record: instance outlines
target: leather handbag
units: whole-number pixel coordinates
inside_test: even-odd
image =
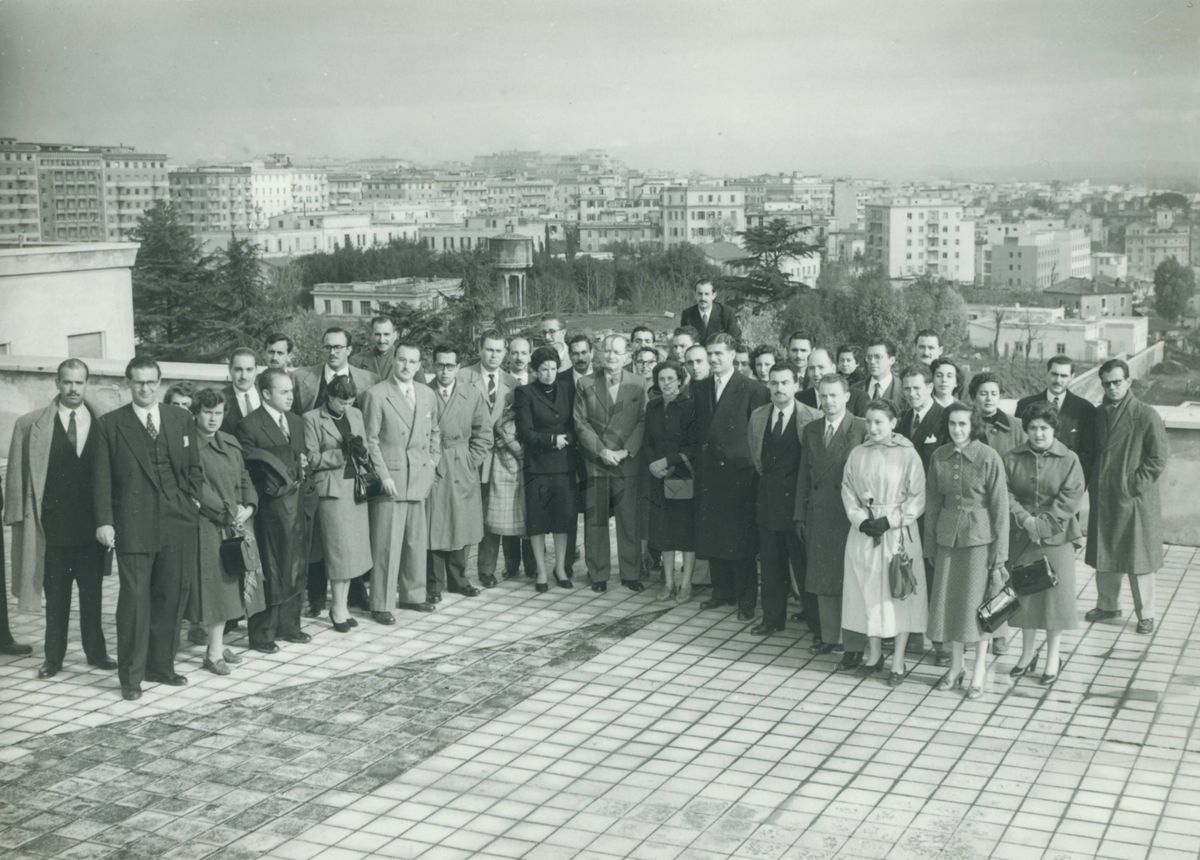
[[[900,530],[900,539],[899,546],[895,554],[890,559],[888,569],[888,580],[891,597],[895,600],[904,600],[915,592],[917,583],[913,571],[913,564],[912,559],[907,552],[905,538],[907,528],[902,526]]]
[[[669,500],[690,500],[694,498],[694,479],[690,477],[683,478],[679,477],[668,477],[663,479],[664,489],[664,497]]]
[[[977,608],[977,617],[979,625],[984,632],[991,633],[998,629],[1016,612],[1020,605],[1017,595],[1010,585],[1006,585],[995,594],[985,599],[983,603]]]
[[[233,529],[233,535],[223,539],[220,544],[219,553],[221,564],[224,571],[228,576],[243,576],[247,573],[261,568],[261,562],[256,541],[252,532],[240,527]]]
[[[354,482],[354,498],[356,503],[363,503],[383,495],[382,481],[374,470],[359,468],[356,463]]]
[[[1058,584],[1058,579],[1048,559],[1045,556],[1027,564],[1017,566],[1010,569],[1010,581],[1013,591],[1019,596],[1033,595],[1053,588]]]

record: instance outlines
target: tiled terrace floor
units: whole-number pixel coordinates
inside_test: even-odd
[[[584,588],[536,596],[526,581],[505,583],[475,600],[449,596],[435,615],[407,616],[393,629],[365,622],[341,636],[324,621],[305,621],[314,643],[267,656],[252,653],[225,679],[200,671],[201,648],[184,648],[180,667],[191,683],[180,689],[149,685],[139,703],[122,702],[114,674],[86,670],[75,634],[64,672],[48,683],[33,677],[41,660],[41,618],[14,613],[17,637],[36,646],[30,659],[0,658],[0,857],[310,857],[751,858],[1195,857],[1200,849],[1200,744],[1193,736],[1200,699],[1200,662],[1193,649],[1200,610],[1200,554],[1193,548],[1169,547],[1159,586],[1161,616],[1153,636],[1136,636],[1131,620],[1081,627],[1066,637],[1067,666],[1053,688],[1007,678],[1014,655],[994,662],[987,696],[977,702],[931,688],[941,672],[927,660],[915,666],[903,687],[833,673],[833,657],[812,658],[797,631],[760,640],[731,614],[664,605],[619,588],[599,596]],[[1091,575],[1082,575],[1081,612],[1093,602]],[[110,649],[116,582],[106,581]]]

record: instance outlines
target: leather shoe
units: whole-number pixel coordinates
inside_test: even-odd
[[[301,631],[284,636],[278,637],[289,643],[304,644],[311,642],[312,636]]]
[[[842,659],[836,668],[837,672],[848,672],[856,670],[862,663],[862,652],[845,652]]]
[[[93,661],[88,661],[89,665],[96,668],[109,671],[117,669],[117,665],[116,661],[106,656]]]
[[[37,678],[42,680],[49,679],[55,676],[61,668],[45,663],[38,669]]]
[[[595,593],[605,593],[607,590],[607,582],[598,582],[592,583],[591,588]]]
[[[435,605],[440,603],[442,600],[442,594],[440,591],[432,589],[427,589],[427,602]]]
[[[699,609],[704,610],[720,608],[731,605],[726,601],[714,598],[700,603]]]
[[[1154,620],[1150,618],[1138,620],[1135,630],[1139,634],[1149,634],[1153,632],[1154,628]]]
[[[332,610],[329,611],[329,620],[333,629],[337,632],[342,633],[346,633],[351,630],[351,626],[348,621],[338,622],[334,620]]]
[[[207,644],[207,632],[202,626],[189,626],[187,637],[187,641],[192,644],[199,645],[203,645]]]
[[[544,582],[542,583],[535,583],[535,591],[540,594],[548,592],[549,584]]]
[[[497,581],[494,575],[480,574],[479,580],[482,587],[487,588],[493,588],[497,586]]]
[[[123,699],[127,701],[134,701],[141,698],[142,692],[140,686],[135,685],[123,686],[121,688],[121,694]]]
[[[777,626],[769,625],[765,623],[761,623],[750,629],[751,634],[766,636],[777,632],[781,632],[783,628]]]
[[[512,571],[505,571],[502,577],[506,580],[509,580],[519,578],[520,574],[519,569]]]
[[[216,675],[225,676],[229,675],[231,671],[223,660],[213,661],[206,656],[203,660],[202,665],[204,669]]]
[[[747,611],[739,610],[737,614],[738,620],[747,622],[753,620],[755,616],[753,611]]]
[[[32,646],[21,644],[14,642],[0,645],[0,654],[11,656],[29,656],[32,652]]]
[[[314,604],[310,604],[305,611],[305,616],[309,618],[318,618],[322,611],[322,608]]]
[[[634,592],[640,592],[644,591],[645,587],[643,583],[637,580],[633,580],[629,581],[623,581],[623,585],[628,589]]]
[[[145,679],[150,682],[172,686],[183,686],[188,683],[187,679],[183,676],[177,673],[173,673],[166,675],[154,672],[146,672]]]
[[[455,589],[450,589],[450,592],[464,597],[471,598],[479,596],[482,590],[472,585],[468,585],[461,588]]]
[[[419,612],[431,612],[435,611],[435,606],[429,602],[424,602],[420,603],[399,603],[397,608]]]
[[[222,658],[224,662],[230,665],[236,665],[242,663],[242,658],[236,654],[230,648],[224,648]]]
[[[1094,608],[1085,613],[1085,621],[1092,622],[1114,619],[1121,615],[1120,610],[1106,610],[1098,608]]]
[[[274,642],[269,642],[265,643],[251,643],[249,647],[255,651],[266,654],[272,654],[277,653],[280,649],[278,645]]]

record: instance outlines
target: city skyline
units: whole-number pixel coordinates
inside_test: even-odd
[[[904,177],[1060,169],[1120,170],[1122,165],[1196,178],[1200,123],[1196,11],[1182,4],[1150,11],[1129,3],[911,3],[889,5],[886,20],[866,24],[879,7],[859,3],[749,4],[735,14],[715,3],[612,3],[599,7],[518,2],[483,7],[472,3],[292,2],[62,2],[47,16],[44,4],[13,0],[0,7],[0,115],[6,119],[2,133],[27,140],[97,140],[168,153],[173,161],[243,159],[274,151],[352,158],[384,154],[425,162],[460,159],[505,148],[568,152],[596,146],[637,167],[730,174],[802,170]]]

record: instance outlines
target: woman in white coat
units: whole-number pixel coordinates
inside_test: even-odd
[[[898,418],[890,402],[875,400],[866,408],[867,439],[849,454],[843,476],[842,499],[851,527],[845,550],[842,619],[843,628],[867,636],[868,647],[860,673],[869,674],[883,670],[882,639],[892,637],[896,640],[888,686],[898,686],[906,675],[905,650],[908,634],[924,632],[927,620],[927,603],[920,531],[916,524],[925,507],[925,477],[920,458],[910,441],[894,431]],[[912,561],[914,591],[902,600],[892,598],[888,573],[890,560],[902,549]]]

